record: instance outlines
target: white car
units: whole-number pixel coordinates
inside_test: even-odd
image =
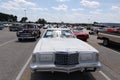
[[[55,71],[60,72],[64,72],[68,73],[76,71],[86,72],[87,71],[95,71],[100,69],[101,65],[101,63],[99,61],[99,52],[94,48],[88,44],[76,38],[71,30],[66,28],[49,28],[47,29],[46,29],[42,37],[38,42],[33,52],[32,61],[32,63],[30,65],[31,70],[35,72],[38,71],[43,71],[41,72],[48,71],[53,72]]]

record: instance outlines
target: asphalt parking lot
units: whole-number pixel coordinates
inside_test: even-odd
[[[119,80],[120,78],[120,51],[119,46],[113,45],[109,47],[104,47],[101,40],[97,40],[97,36],[93,35],[90,35],[90,37],[88,41],[86,42],[96,48],[100,53],[100,60],[102,64],[102,68],[98,71],[89,73],[75,72],[69,74],[56,72],[54,73],[47,72],[43,72],[31,73],[31,72],[29,68],[29,63],[31,59],[31,55],[34,48],[34,47],[39,39],[36,41],[26,40],[22,42],[17,41],[16,32],[9,32],[8,29],[3,29],[5,30],[0,31],[0,80]]]

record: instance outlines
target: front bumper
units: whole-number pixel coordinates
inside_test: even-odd
[[[80,72],[87,71],[92,71],[99,70],[101,67],[101,63],[99,62],[95,63],[83,63],[76,65],[61,65],[47,64],[40,64],[34,63],[30,64],[30,67],[32,71],[41,71],[46,72],[44,71],[56,72],[54,71],[59,72],[64,72],[68,73],[76,71],[82,71]]]
[[[18,39],[34,39],[36,37],[18,37]]]

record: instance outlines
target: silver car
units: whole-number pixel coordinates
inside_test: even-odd
[[[31,70],[35,72],[36,71],[48,71],[53,72],[55,71],[60,72],[64,72],[68,73],[76,71],[86,72],[91,71],[95,71],[100,69],[101,65],[101,63],[99,61],[99,52],[94,48],[85,42],[82,41],[76,38],[71,30],[66,28],[49,28],[47,29],[46,29],[41,39],[40,39],[35,47],[34,52],[33,50],[32,63],[30,65]]]

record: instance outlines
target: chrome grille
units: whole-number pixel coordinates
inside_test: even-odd
[[[79,54],[78,53],[74,53],[64,52],[56,52],[55,55],[55,65],[73,65],[78,64],[78,60]]]

